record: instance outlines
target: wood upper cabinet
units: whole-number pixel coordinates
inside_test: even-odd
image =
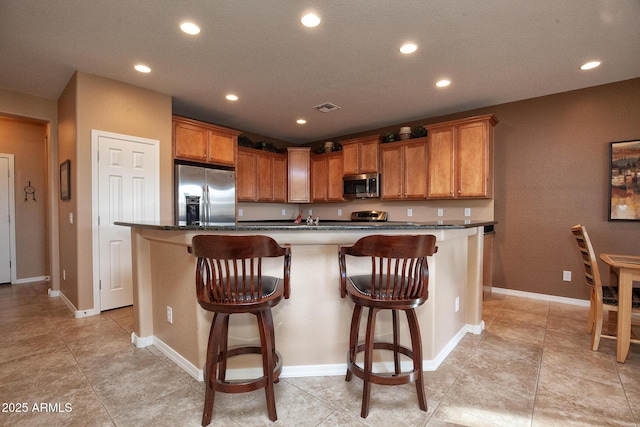
[[[428,198],[490,198],[492,194],[493,177],[492,173],[493,163],[493,128],[498,121],[494,115],[484,115],[466,119],[442,123],[426,127],[428,131]]]
[[[239,147],[237,155],[236,180],[236,193],[238,201],[257,201],[257,155],[252,150]]]
[[[288,147],[288,202],[297,203],[308,203],[311,201],[310,192],[310,148],[306,147]]]
[[[206,123],[180,117],[173,115],[173,133],[174,155],[176,159],[227,166],[236,166],[236,160],[237,138],[240,132]]]
[[[380,140],[379,136],[369,136],[350,140],[342,141],[343,165],[344,163],[343,171],[344,175],[353,174],[368,173],[379,172],[379,152]]]
[[[311,156],[311,197],[313,202],[330,201],[343,201],[343,190],[342,186],[343,166],[343,152],[333,152],[335,153],[316,155]]]
[[[273,202],[286,202],[287,200],[288,177],[287,162],[287,155],[282,154],[273,157]]]
[[[380,146],[382,176],[381,181],[381,200],[414,199],[425,199],[427,195],[427,137],[404,142],[384,144]]]
[[[249,148],[239,147],[236,174],[236,192],[238,201],[285,202],[286,202],[286,166],[287,160],[285,155],[276,153],[266,152],[259,150]]]

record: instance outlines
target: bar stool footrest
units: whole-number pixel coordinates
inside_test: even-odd
[[[398,385],[407,384],[415,381],[418,377],[420,371],[415,369],[398,373],[393,372],[369,373],[369,382],[381,385]],[[347,370],[359,378],[364,380],[365,374],[364,369],[356,363],[357,354],[365,351],[365,344],[361,344],[356,347],[356,353],[353,361],[350,356],[351,352],[347,353]],[[412,350],[406,347],[402,346],[395,347],[394,344],[385,342],[374,342],[373,346],[374,350],[387,350],[392,351],[396,350],[400,353],[413,360],[413,354]]]
[[[213,386],[214,390],[226,393],[241,393],[265,388],[267,383],[267,376],[263,376],[253,379],[226,380],[222,381],[216,377],[213,382]],[[232,357],[248,354],[262,354],[260,346],[247,346],[232,349],[227,351],[227,361]],[[274,383],[277,383],[282,370],[282,359],[281,355],[278,351],[274,351],[275,355],[275,360],[273,373],[274,377]],[[221,352],[216,359],[218,364],[224,359]]]

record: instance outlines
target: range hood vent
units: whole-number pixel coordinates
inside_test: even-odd
[[[325,102],[325,103],[318,105],[314,107],[313,108],[321,112],[326,113],[338,110],[340,107],[334,104],[329,102]]]

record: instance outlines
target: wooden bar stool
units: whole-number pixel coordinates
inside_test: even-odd
[[[282,298],[289,298],[290,291],[289,287],[291,255],[289,245],[281,246],[274,240],[266,236],[197,235],[193,237],[190,252],[197,257],[196,278],[197,300],[202,308],[215,313],[212,322],[208,344],[205,366],[206,391],[202,422],[203,426],[210,425],[216,391],[228,393],[242,393],[265,388],[269,419],[277,421],[274,391],[274,383],[278,381],[282,366],[282,358],[275,348],[274,327],[271,308],[279,303]],[[257,317],[261,346],[247,346],[231,349],[227,347],[229,320],[230,314],[249,313]],[[262,354],[263,376],[257,379],[232,381],[226,379],[227,359],[244,354]],[[284,256],[284,271],[282,279],[262,275],[262,258]]]
[[[364,419],[368,416],[371,384],[392,385],[406,384],[415,381],[420,410],[427,411],[427,405],[423,387],[422,351],[421,337],[415,308],[423,304],[428,298],[428,270],[427,257],[437,252],[436,239],[434,235],[404,235],[392,236],[374,235],[361,238],[352,246],[340,246],[339,261],[341,277],[341,298],[348,296],[355,304],[351,324],[347,366],[346,381],[350,381],[353,375],[364,380],[361,415]],[[393,342],[374,341],[376,315],[381,310],[392,310]],[[373,350],[388,350],[394,353],[394,371],[387,373],[373,372]],[[371,273],[352,276],[347,275],[347,255],[358,257],[371,257]],[[400,344],[398,310],[405,311],[411,338],[411,349]],[[358,344],[358,336],[361,314],[364,307],[369,308],[366,334],[364,344]],[[412,359],[414,368],[410,371],[401,372],[400,353]],[[356,362],[357,354],[364,351],[364,367],[359,366]]]

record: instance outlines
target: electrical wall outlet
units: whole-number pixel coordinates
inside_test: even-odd
[[[562,274],[563,281],[568,282],[572,281],[571,280],[572,272],[570,271],[563,271],[563,276]]]
[[[314,214],[311,212],[313,212],[312,209],[308,209],[308,215],[310,216]]]
[[[460,297],[456,297],[455,302],[455,312],[459,312],[460,308]]]
[[[468,217],[471,216],[471,208],[465,208],[464,211],[464,216]]]
[[[342,209],[337,209],[337,214],[340,218],[342,215]]]
[[[411,208],[408,208],[407,211],[407,217],[412,217],[412,213],[413,213]]]
[[[238,216],[241,217],[243,216],[243,209],[238,209]]]
[[[438,208],[437,211],[437,216],[439,217],[443,217],[444,215],[444,209],[442,208]]]
[[[281,216],[286,216],[286,209],[282,209],[281,214],[283,215]]]
[[[167,307],[167,322],[171,324],[173,324],[173,318],[172,307],[168,306]]]

